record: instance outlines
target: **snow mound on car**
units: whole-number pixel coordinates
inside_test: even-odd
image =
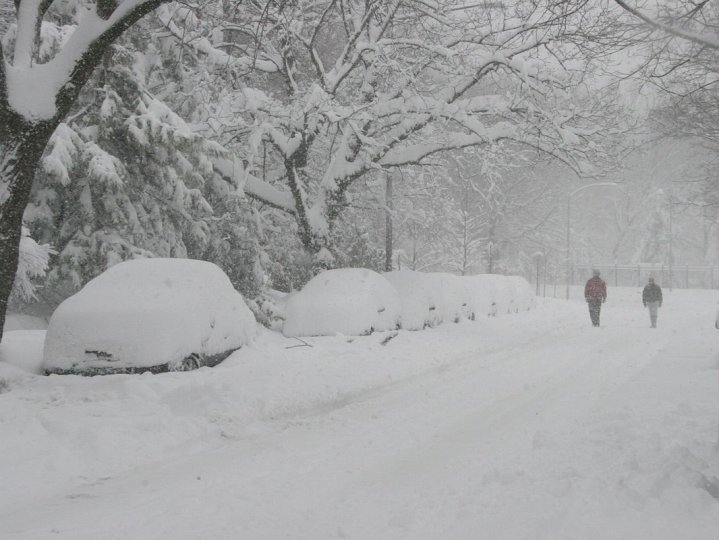
[[[495,287],[480,275],[470,275],[466,276],[455,276],[454,279],[457,280],[462,291],[462,297],[473,320],[480,320],[497,314],[495,298]]]
[[[71,369],[97,352],[111,355],[113,367],[119,368],[156,366],[179,361],[193,353],[201,353],[209,356],[236,349],[252,340],[258,330],[254,317],[223,271],[212,263],[194,260],[157,258],[127,261],[117,264],[85,285],[83,289],[63,302],[51,317],[44,348],[44,367],[62,370]]]
[[[402,329],[419,330],[439,324],[469,320],[482,319],[496,315],[515,311],[515,305],[522,309],[527,309],[534,306],[534,295],[530,285],[524,278],[516,276],[490,275],[480,275],[458,276],[446,273],[403,270],[383,274],[399,293],[402,305]]]
[[[483,289],[492,297],[492,315],[501,315],[513,312],[515,288],[509,282],[507,276],[496,274],[476,274],[469,277],[474,283],[475,288]]]
[[[376,272],[366,269],[345,268],[325,271],[312,279],[301,290],[290,297],[287,303],[286,318],[283,328],[284,335],[290,337],[343,334],[348,335],[364,335],[376,331],[383,331],[397,328],[400,322],[401,312],[401,303],[397,292],[387,280]]]
[[[520,276],[506,276],[507,283],[512,288],[513,294],[513,307],[515,311],[523,311],[537,307],[536,306],[536,298],[534,289],[530,283],[524,278]]]
[[[441,294],[438,282],[430,274],[408,270],[400,270],[382,274],[391,283],[398,293],[401,301],[402,311],[402,328],[409,330],[421,330],[426,327],[432,327],[443,322]]]
[[[446,273],[429,273],[407,270],[401,270],[384,274],[400,295],[402,306],[402,329],[419,330],[442,323],[473,319],[478,311],[484,317],[491,311],[492,298],[484,287],[476,287],[470,278]]]

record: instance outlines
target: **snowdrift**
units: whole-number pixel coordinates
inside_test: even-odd
[[[218,362],[231,352],[250,342],[257,332],[257,324],[241,295],[233,287],[224,272],[214,264],[202,261],[181,259],[145,259],[124,262],[116,265],[88,283],[81,291],[64,301],[52,315],[47,332],[44,351],[44,367],[47,373],[111,373],[129,371],[188,369]],[[189,358],[194,365],[185,364]]]
[[[398,293],[388,280],[376,272],[366,269],[345,268],[326,271],[316,276],[305,285],[302,290],[289,297],[286,307],[286,318],[283,328],[283,335],[290,337],[344,334],[349,335],[366,335],[376,331],[394,330],[399,327],[402,307]]]

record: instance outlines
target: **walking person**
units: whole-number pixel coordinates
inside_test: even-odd
[[[661,307],[663,298],[661,289],[655,282],[653,277],[648,278],[648,284],[644,287],[642,295],[643,305],[649,309],[651,328],[656,328],[658,309]]]
[[[600,313],[602,303],[606,301],[607,294],[605,282],[601,279],[599,270],[594,269],[593,272],[593,277],[586,282],[584,294],[589,310],[591,320],[593,327],[598,327],[600,324]]]

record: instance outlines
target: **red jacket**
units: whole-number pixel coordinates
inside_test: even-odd
[[[607,296],[606,285],[604,281],[600,278],[598,276],[594,276],[588,280],[585,286],[585,290],[584,295],[587,300],[593,299],[598,300],[598,299],[605,300]]]

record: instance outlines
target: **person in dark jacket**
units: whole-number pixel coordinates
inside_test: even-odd
[[[584,294],[589,310],[591,321],[593,326],[598,327],[600,324],[600,312],[602,303],[606,301],[607,296],[606,285],[604,281],[599,277],[601,273],[597,270],[593,270],[593,277],[586,282]]]
[[[648,284],[644,287],[642,296],[643,304],[649,309],[651,328],[656,328],[657,317],[658,313],[658,308],[661,307],[663,299],[661,288],[655,283],[654,278],[650,277],[648,280]]]

